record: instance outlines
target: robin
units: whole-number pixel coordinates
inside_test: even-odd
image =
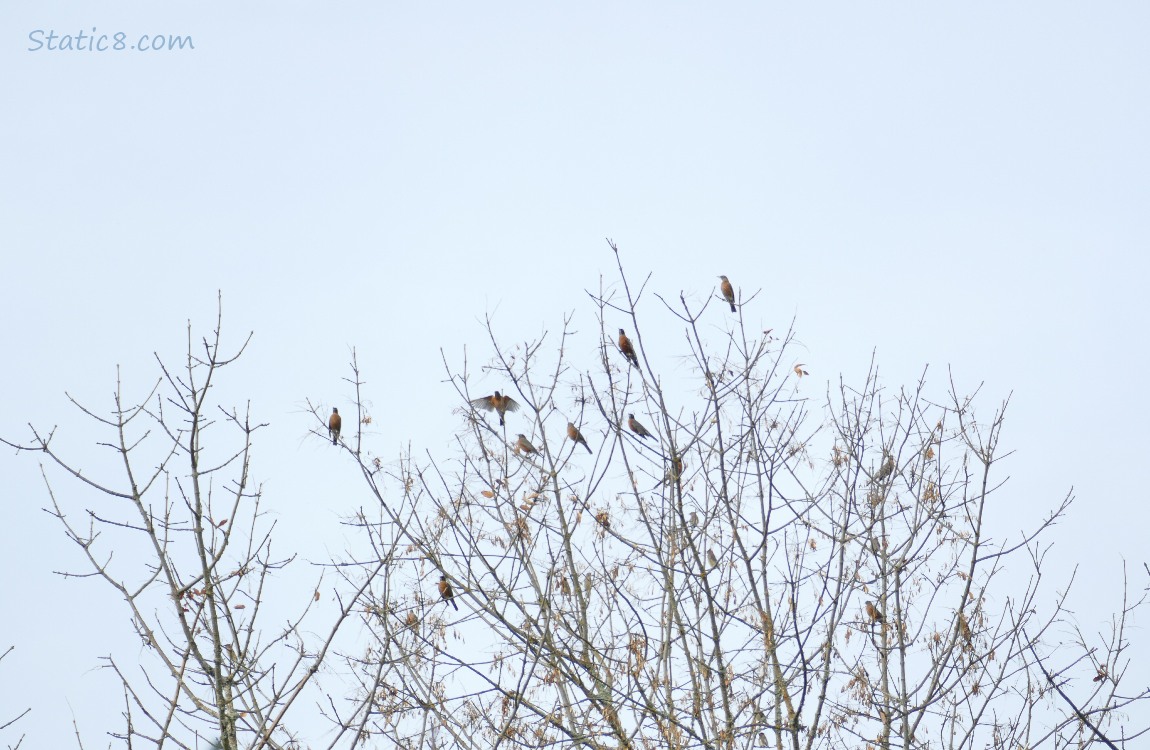
[[[537,453],[537,449],[532,444],[523,434],[518,434],[518,438],[515,447],[517,451],[530,454]]]
[[[872,601],[868,600],[865,605],[866,614],[872,622],[877,622],[881,624],[885,622],[885,618]]]
[[[570,439],[575,442],[583,445],[588,451],[589,453],[593,453],[587,442],[579,430],[572,422],[568,422],[567,427],[567,434]]]
[[[736,312],[735,300],[735,296],[733,288],[729,280],[724,274],[719,277],[721,280],[721,290],[723,297],[730,305],[731,312]]]
[[[620,328],[619,330],[618,345],[620,350],[625,357],[633,366],[638,367],[639,363],[637,357],[633,344],[625,334],[624,329]]]
[[[633,414],[628,414],[628,426],[630,430],[642,438],[652,437],[651,433],[639,422],[635,418]]]
[[[458,611],[458,607],[454,600],[454,593],[450,584],[447,580],[445,575],[441,575],[438,584],[438,590],[443,600],[450,602],[455,610]]]
[[[501,427],[505,425],[504,414],[509,411],[514,412],[519,409],[519,404],[510,397],[502,395],[497,389],[492,396],[484,397],[470,401],[472,406],[489,411],[495,411],[498,413]]]
[[[329,433],[332,439],[332,444],[338,444],[338,439],[340,435],[342,420],[337,408],[333,408],[331,416],[329,418]]]

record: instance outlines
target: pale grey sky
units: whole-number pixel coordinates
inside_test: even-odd
[[[874,353],[889,387],[913,382],[926,364],[940,396],[950,367],[963,390],[985,382],[981,407],[987,415],[1010,392],[1008,484],[996,529],[1005,538],[1051,507],[1073,486],[1079,501],[1056,533],[1055,580],[1079,563],[1078,613],[1084,631],[1104,629],[1127,560],[1134,590],[1144,586],[1148,493],[1139,474],[1150,446],[1145,398],[1148,246],[1150,7],[1141,2],[787,3],[98,3],[9,1],[1,6],[0,233],[4,277],[0,435],[26,438],[26,422],[52,427],[95,474],[105,458],[63,393],[108,409],[118,363],[128,389],[145,389],[154,374],[152,351],[178,358],[188,318],[206,333],[221,289],[231,340],[256,332],[249,353],[225,387],[271,425],[257,448],[257,466],[285,537],[316,561],[344,547],[338,518],[366,499],[349,472],[344,496],[321,481],[341,466],[306,434],[305,398],[346,403],[349,347],[356,346],[372,389],[405,396],[377,413],[377,452],[444,450],[457,420],[439,355],[487,357],[481,318],[489,312],[508,341],[535,337],[575,309],[577,327],[593,342],[596,327],[585,292],[614,270],[604,237],[618,241],[630,272],[666,294],[708,295],[722,272],[757,301],[763,328],[796,325],[815,382],[860,378]],[[82,562],[49,516],[36,460],[0,451],[1,648],[17,646],[0,668],[3,713],[30,703],[29,747],[67,747],[72,710],[88,736],[112,729],[119,710],[112,675],[95,669],[99,655],[136,649],[124,614],[95,583],[54,576]],[[190,35],[196,48],[169,52],[32,51],[31,32],[89,33]]]

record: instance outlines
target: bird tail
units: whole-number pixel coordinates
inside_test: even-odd
[[[730,303],[731,312],[733,313],[737,311],[734,302]]]
[[[594,452],[590,449],[589,445],[584,441],[583,443],[584,447],[588,450],[589,454]]]
[[[451,601],[452,607],[457,611],[459,610],[458,606],[454,600],[453,598]]]

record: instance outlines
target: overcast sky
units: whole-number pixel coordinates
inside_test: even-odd
[[[344,548],[339,518],[367,499],[355,475],[308,432],[304,402],[347,403],[349,348],[356,347],[376,404],[376,452],[445,451],[458,420],[441,360],[486,359],[485,314],[509,342],[556,330],[567,312],[592,347],[597,327],[586,291],[615,276],[606,236],[618,242],[629,272],[665,295],[706,299],[723,273],[756,302],[744,312],[753,328],[796,326],[815,395],[841,375],[858,383],[874,354],[888,388],[912,383],[926,366],[939,396],[951,371],[962,391],[983,385],[981,417],[1012,393],[1005,436],[1010,481],[991,517],[994,537],[1009,538],[1073,490],[1079,500],[1053,535],[1052,584],[1082,565],[1073,603],[1084,631],[1101,631],[1118,602],[1124,560],[1135,592],[1144,589],[1149,499],[1142,471],[1150,450],[1146,399],[1150,188],[1150,6],[1140,2],[500,3],[103,2],[7,0],[0,7],[0,249],[2,253],[0,435],[26,439],[28,422],[51,428],[93,473],[109,459],[63,394],[109,410],[119,364],[126,390],[142,398],[156,375],[153,352],[176,361],[185,347],[187,321],[206,334],[222,293],[226,339],[255,338],[224,388],[270,426],[257,445],[255,466],[288,544],[317,561]],[[52,572],[83,568],[52,517],[36,458],[0,450],[0,648],[17,647],[1,668],[1,715],[32,705],[28,747],[68,747],[73,714],[88,737],[115,728],[117,686],[97,658],[136,649],[125,613],[94,580],[64,580]],[[178,51],[52,51],[47,34],[94,34],[181,36],[195,45]]]

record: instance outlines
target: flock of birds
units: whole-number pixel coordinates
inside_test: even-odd
[[[520,405],[516,401],[496,390],[494,394],[469,401],[473,407],[498,414],[500,426],[505,426],[505,413],[519,411]],[[635,347],[621,327],[618,331],[618,349],[631,366],[640,367]],[[329,435],[334,445],[338,445],[342,424],[342,419],[337,408],[333,408],[328,421]],[[444,574],[438,580],[438,589],[441,599],[450,604],[458,611],[458,606],[454,599],[454,590]],[[730,306],[731,312],[737,312],[734,290],[727,276],[721,274],[720,290],[724,299]],[[653,434],[635,418],[634,413],[628,413],[627,427],[641,439],[654,438]],[[594,453],[580,431],[571,421],[567,422],[567,435],[570,440],[585,447],[589,453]],[[517,452],[534,455],[538,450],[523,433],[519,433],[514,447]]]

